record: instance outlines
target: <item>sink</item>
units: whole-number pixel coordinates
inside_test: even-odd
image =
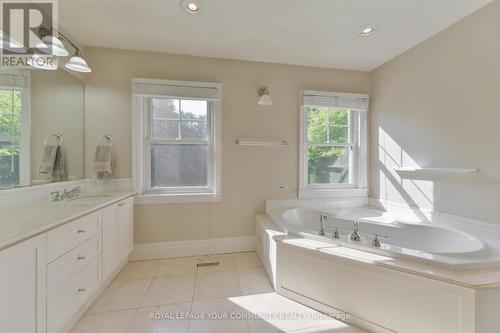
[[[103,198],[107,198],[112,196],[108,194],[95,194],[93,195],[88,195],[80,196],[69,200],[67,201],[85,200],[89,200]]]
[[[90,195],[85,195],[67,200],[68,201],[64,201],[70,206],[74,208],[85,208],[93,205],[99,202],[99,199],[108,198],[112,197],[112,195],[106,194],[88,194]]]

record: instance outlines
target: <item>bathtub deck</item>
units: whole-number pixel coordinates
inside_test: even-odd
[[[291,245],[308,249],[314,249],[320,252],[345,259],[367,264],[371,264],[382,267],[414,274],[472,289],[483,289],[496,288],[500,287],[500,268],[489,269],[458,271],[454,271],[441,268],[408,260],[394,258],[366,252],[346,247],[339,246],[324,242],[292,236],[276,236],[275,240]]]

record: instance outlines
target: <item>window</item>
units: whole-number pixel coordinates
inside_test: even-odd
[[[368,100],[368,96],[364,95],[308,91],[303,91],[302,96],[301,119],[301,148],[300,187],[299,198],[317,198],[334,196],[339,193],[339,189],[350,189],[352,194],[354,189],[360,189],[366,192],[366,144],[366,115]],[[348,193],[343,190],[342,195]]]
[[[140,194],[138,203],[151,203],[187,201],[208,201],[218,199],[219,195],[220,173],[220,111],[219,102],[220,84],[139,79],[134,79],[133,84],[134,106],[134,155],[139,157],[134,169],[134,183]]]
[[[0,189],[5,189],[27,184],[29,181],[29,143],[30,139],[29,134],[29,109],[25,99],[28,78],[22,72],[14,71],[10,74],[4,73],[0,74]]]

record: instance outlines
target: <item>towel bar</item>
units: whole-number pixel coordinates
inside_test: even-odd
[[[273,140],[260,140],[240,139],[236,139],[236,144],[243,146],[251,146],[272,147],[287,147],[288,145],[287,141]]]

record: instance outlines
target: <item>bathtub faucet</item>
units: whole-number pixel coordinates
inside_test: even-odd
[[[320,216],[320,226],[319,235],[323,236],[325,235],[324,226],[325,228],[325,223],[328,218],[327,214],[325,213],[321,213]]]
[[[360,220],[356,219],[354,221],[354,227],[353,232],[349,235],[349,239],[352,241],[361,241],[361,238],[359,234],[359,221]]]

